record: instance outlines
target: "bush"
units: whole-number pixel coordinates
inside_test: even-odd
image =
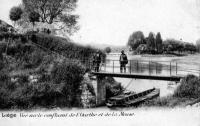
[[[77,106],[79,103],[76,102],[77,95],[81,95],[80,86],[83,79],[83,77],[85,73],[85,69],[79,62],[73,61],[75,62],[69,61],[63,61],[65,62],[55,64],[53,69],[51,73],[52,82],[57,84],[64,83],[63,92],[66,97],[67,95],[67,100],[72,104],[70,105]]]
[[[179,97],[184,98],[182,97],[191,98],[199,98],[200,96],[200,79],[197,77],[193,75],[187,75],[181,82],[181,83],[175,91],[174,95],[175,97]]]
[[[36,49],[31,53],[27,53],[27,51],[23,57],[24,67],[25,68],[35,68],[39,66],[43,61],[46,54],[46,53],[37,49]]]
[[[27,75],[22,74],[14,77],[17,78],[17,82],[11,82],[7,74],[1,74],[0,79],[0,108],[3,109],[17,108],[18,109],[27,109],[35,107],[43,107],[47,108],[56,107],[64,107],[79,106],[80,104],[78,98],[80,97],[81,93],[80,86],[83,79],[83,75],[85,74],[85,68],[78,62],[69,62],[65,61],[61,63],[55,63],[50,75],[51,77],[48,81],[44,82],[40,82],[30,83],[28,79],[29,75]]]
[[[111,52],[111,48],[109,47],[107,47],[103,50],[107,53],[110,53]]]
[[[19,84],[17,85],[13,83],[8,83],[4,84],[4,86],[1,85],[0,94],[1,94],[0,99],[0,108],[3,109],[17,108],[18,109],[27,109],[35,107],[46,107],[46,108],[58,106],[56,107],[65,107],[70,106],[70,102],[67,101],[65,96],[64,96],[62,91],[64,86],[56,84],[52,84],[51,82],[44,82],[42,83],[29,84],[27,83]]]
[[[20,34],[13,33],[5,32],[0,32],[0,40],[6,39],[7,41],[10,37],[12,40],[20,39],[22,39],[20,38],[24,35]]]
[[[105,83],[106,87],[106,98],[112,97],[120,94],[120,92],[121,94],[123,90],[123,86],[122,88],[121,83],[116,82],[114,78],[110,77],[106,77],[103,81],[102,83]]]
[[[1,53],[5,52],[7,43],[3,42],[0,42],[0,53]]]
[[[8,28],[7,27],[2,25],[1,27],[0,25],[0,32],[8,32]]]

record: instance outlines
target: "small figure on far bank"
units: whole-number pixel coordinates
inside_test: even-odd
[[[93,64],[95,72],[99,72],[99,69],[101,61],[101,54],[99,50],[95,53],[95,54],[93,58]]]
[[[120,72],[122,73],[124,69],[124,73],[126,73],[126,65],[128,62],[128,60],[126,54],[125,55],[124,50],[122,50],[121,53],[119,61],[120,61]]]

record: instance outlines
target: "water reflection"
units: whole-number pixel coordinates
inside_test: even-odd
[[[126,65],[127,69],[127,73],[137,74],[154,75],[162,75],[164,76],[177,75],[178,72],[177,71],[178,67],[176,62],[168,62],[150,61],[144,61],[134,60],[130,60],[128,64]],[[104,65],[102,70],[104,70],[106,72],[113,72],[115,73],[120,72],[120,64],[118,60],[114,60],[108,59],[106,63]]]
[[[177,70],[176,66],[177,66],[176,62],[165,62],[157,60],[158,61],[151,61],[135,60],[131,60],[127,65],[127,73],[134,74],[156,75],[162,75],[164,76],[175,75],[177,74],[176,70]],[[163,81],[154,80],[136,79],[120,78],[116,78],[115,77],[116,81],[121,82],[121,83],[123,87],[127,87],[127,91],[128,90],[136,92],[140,92],[154,87],[160,89],[160,95],[161,97],[166,96],[170,94],[173,94],[174,91],[177,86],[174,82],[172,87],[172,85],[168,85],[168,83],[172,83],[173,82]],[[113,72],[115,73],[120,72],[120,67],[119,60],[116,59],[116,57],[109,57],[105,65],[104,71],[109,72]],[[131,83],[128,87],[128,85],[131,81]]]
[[[115,77],[116,81],[121,82],[122,86],[128,88],[126,90],[134,91],[135,92],[139,92],[155,87],[155,88],[159,88],[160,90],[160,97],[163,97],[168,95],[173,94],[173,93],[176,88],[178,84],[177,85],[174,81],[173,84],[170,85],[168,84],[173,82],[164,81],[152,80],[135,79],[131,80],[133,79],[121,78],[116,78]],[[132,81],[130,85],[128,87],[126,86],[128,85],[130,81]]]
[[[192,55],[181,57],[161,57],[157,56],[151,57],[143,57],[139,55],[128,55],[128,59],[132,61],[127,64],[127,73],[135,74],[156,75],[170,76],[179,75],[187,75],[188,73],[200,76],[199,72],[200,66],[200,56],[199,54],[197,55]],[[151,88],[155,87],[156,88],[160,88],[160,96],[162,97],[173,93],[176,88],[178,84],[166,81],[150,80],[146,80],[134,79],[131,83],[128,89],[133,91],[138,92]],[[120,72],[119,55],[115,56],[107,56],[107,60],[108,60],[105,65],[107,67],[102,67],[102,71],[103,70],[107,72],[112,72],[117,73],[115,72]],[[121,82],[124,87],[126,87],[128,83],[129,83],[131,79],[123,78],[115,78],[117,81]]]
[[[130,63],[128,67],[129,67],[129,71],[131,71],[131,73],[142,73],[157,74],[161,74],[164,67],[167,67],[162,64],[157,62],[150,62],[134,61],[130,61]]]

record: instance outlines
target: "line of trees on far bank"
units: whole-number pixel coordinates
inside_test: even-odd
[[[200,54],[200,40],[199,38],[196,42],[197,50]]]
[[[152,32],[149,33],[148,37],[145,37],[142,31],[135,31],[137,32],[133,32],[130,36],[127,45],[131,48],[129,49],[136,52],[134,53],[141,54],[161,54],[165,53],[170,54],[174,53],[177,54],[181,54],[186,52],[193,53],[197,51],[198,50],[198,46],[197,46],[193,44],[188,42],[184,42],[181,40],[169,39],[163,40],[159,31],[156,35]],[[199,46],[200,48],[200,40],[199,42]]]

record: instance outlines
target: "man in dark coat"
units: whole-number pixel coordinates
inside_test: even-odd
[[[99,69],[101,61],[101,54],[99,50],[98,50],[94,56],[93,60],[94,68],[95,72],[99,72]]]
[[[128,60],[126,54],[125,55],[124,50],[122,50],[121,53],[119,61],[120,61],[120,71],[122,74],[124,68],[124,73],[126,73],[126,65],[128,62]]]

